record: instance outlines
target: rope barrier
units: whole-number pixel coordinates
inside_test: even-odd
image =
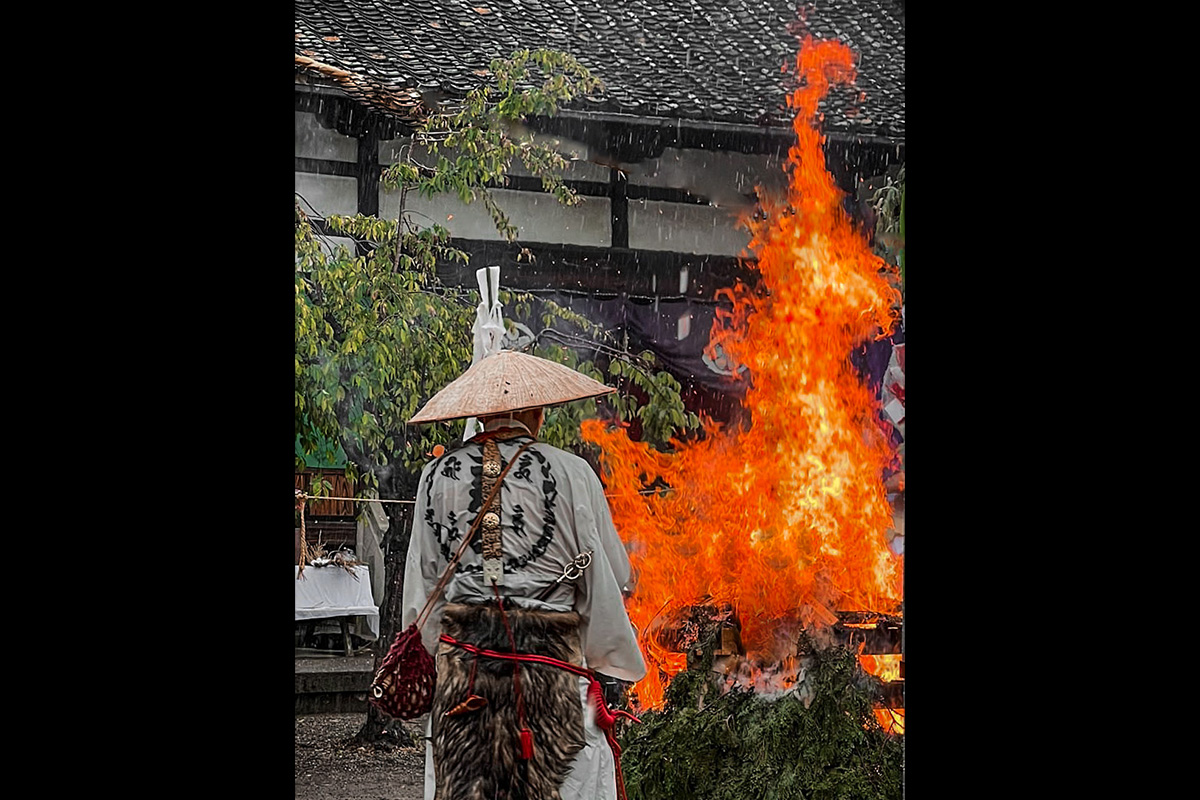
[[[416,500],[389,499],[348,497],[329,496],[319,495],[308,495],[298,490],[296,495],[298,499],[303,498],[317,502],[338,500],[341,501],[364,502],[415,504]],[[646,495],[653,494],[657,494],[663,491],[662,489],[639,490],[638,494]],[[614,497],[618,495],[604,495],[607,497]]]
[[[307,548],[305,524],[305,506],[307,501],[312,500],[313,502],[334,501],[415,504],[416,500],[389,499],[358,497],[324,496],[310,495],[296,488],[295,493],[298,509],[300,513],[300,550],[298,580],[304,570],[307,554]],[[658,489],[639,490],[640,495],[658,494],[664,490]],[[609,498],[616,495],[604,495]]]
[[[303,496],[316,502],[319,501],[334,500],[364,502],[397,503],[415,503],[415,500],[386,499],[372,498],[338,497],[334,496],[314,495],[308,495],[304,494]],[[302,496],[302,493],[298,492],[297,497]]]

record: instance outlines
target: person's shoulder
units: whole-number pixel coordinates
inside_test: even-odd
[[[432,458],[423,465],[421,472],[422,477],[437,470],[439,466],[451,459],[461,458],[464,452],[474,446],[474,442],[458,440],[446,445],[439,445],[432,454]]]
[[[418,474],[418,486],[425,486],[428,482],[436,473],[437,465],[442,461],[442,457],[435,457],[425,462]]]
[[[570,470],[572,474],[577,472],[595,479],[600,482],[591,464],[584,458],[574,453],[543,442],[538,442],[534,445],[537,449],[538,453],[543,455],[552,464]]]
[[[544,457],[565,463],[572,463],[583,460],[573,453],[543,441],[535,441],[531,447]]]

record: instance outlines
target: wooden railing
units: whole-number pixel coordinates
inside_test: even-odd
[[[312,496],[314,480],[330,481],[332,488],[327,494],[336,497],[354,497],[353,486],[342,472],[334,470],[306,470],[295,475],[295,488],[303,491]],[[344,500],[309,500],[305,512],[312,517],[356,518],[358,512],[357,503]]]
[[[305,538],[309,547],[313,548],[320,544],[329,552],[345,547],[356,549],[357,530],[356,519],[359,504],[348,500],[310,500],[305,505]],[[334,470],[307,470],[295,474],[295,488],[312,496],[314,482],[318,480],[328,480],[332,488],[325,494],[335,497],[355,497],[353,487],[342,472]],[[300,528],[295,528],[295,558],[299,559]]]

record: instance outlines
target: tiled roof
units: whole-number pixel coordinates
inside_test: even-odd
[[[687,120],[765,125],[789,125],[786,96],[792,85],[783,65],[792,66],[804,31],[820,39],[837,39],[852,48],[859,57],[857,87],[835,87],[824,102],[826,132],[903,141],[905,42],[903,0],[821,0],[806,3],[789,0],[487,0],[295,0],[295,36],[297,68],[302,73],[323,75],[353,96],[400,117],[413,113],[420,98],[413,90],[457,96],[478,85],[491,59],[524,48],[548,47],[571,53],[606,83],[606,93],[573,104],[579,110]]]

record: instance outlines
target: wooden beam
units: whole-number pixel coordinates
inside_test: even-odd
[[[475,287],[475,269],[484,266],[501,266],[503,286],[517,290],[583,293],[597,296],[664,297],[685,297],[703,302],[712,302],[718,289],[732,286],[738,279],[752,284],[756,279],[751,263],[734,257],[632,249],[624,249],[543,243],[509,243],[501,241],[454,239],[452,244],[470,255],[469,264],[451,263],[438,266],[438,276],[449,286]],[[688,269],[689,281],[686,293],[678,292],[679,271],[684,268]]]
[[[376,128],[370,127],[357,138],[357,178],[358,182],[357,205],[358,213],[367,216],[379,216],[379,182],[381,171],[378,154],[379,150],[379,138]]]
[[[612,248],[624,250],[629,247],[629,214],[627,194],[627,177],[618,169],[610,167],[611,198],[610,202],[612,227],[611,234],[611,244]]]
[[[752,286],[758,281],[753,261],[730,256],[706,255],[668,251],[625,249],[549,243],[453,238],[449,244],[469,254],[469,263],[445,262],[437,267],[438,277],[448,286],[472,289],[477,287],[475,271],[482,266],[501,266],[503,287],[522,291],[543,292],[668,299],[685,298],[698,302],[713,302],[717,290],[733,286],[738,280]],[[677,291],[679,272],[683,267],[689,271],[688,289],[682,293]],[[314,230],[332,236],[320,218],[311,218]]]
[[[870,655],[893,654],[903,653],[903,627],[902,616],[878,614],[870,612],[839,612],[839,622],[834,625],[834,630],[848,646],[855,648],[862,646],[862,653]]]
[[[295,157],[295,172],[325,175],[332,175],[356,178],[359,173],[359,167],[355,163],[303,157]]]

